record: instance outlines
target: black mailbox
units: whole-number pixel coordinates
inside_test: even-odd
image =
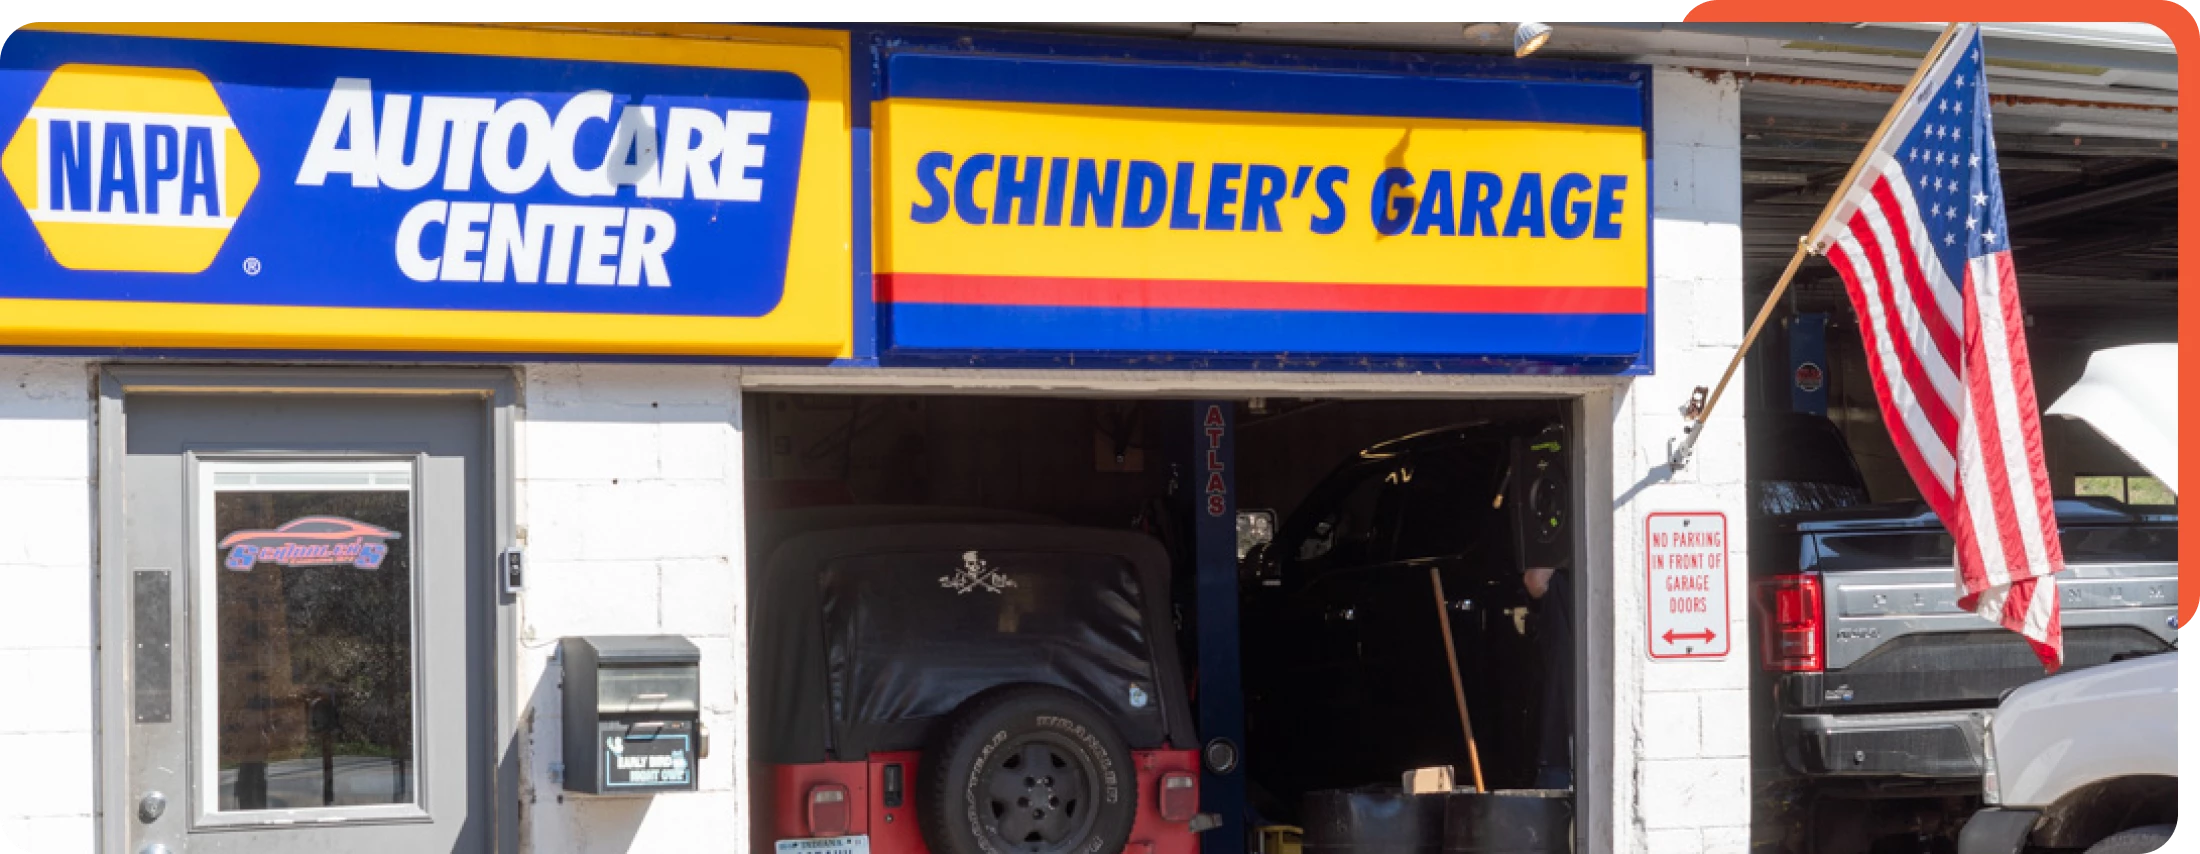
[[[699,651],[690,641],[677,635],[572,637],[562,638],[565,789],[590,794],[646,794],[669,791],[694,791],[697,787],[697,761],[706,749],[700,723]]]

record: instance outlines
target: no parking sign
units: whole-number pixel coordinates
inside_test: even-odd
[[[1648,653],[1654,659],[1699,658],[1725,658],[1731,646],[1728,610],[1727,527],[1725,514],[1713,512],[1651,513],[1646,521],[1646,555],[1648,590]]]

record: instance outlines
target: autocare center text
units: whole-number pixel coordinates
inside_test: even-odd
[[[339,78],[329,93],[294,183],[315,188],[339,179],[355,189],[473,191],[477,179],[507,198],[532,191],[547,177],[560,191],[576,199],[611,198],[630,188],[633,199],[753,202],[763,197],[764,181],[748,171],[764,165],[771,113],[745,110],[711,110],[626,103],[603,89],[571,95],[553,114],[535,99],[384,94],[378,118],[370,79]],[[673,284],[664,261],[678,237],[674,215],[654,206],[499,202],[428,199],[413,205],[396,226],[394,254],[399,271],[414,281],[604,285],[667,287]],[[601,151],[583,151],[582,134],[591,123],[608,126],[610,145]]]

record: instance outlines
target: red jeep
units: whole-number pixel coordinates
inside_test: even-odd
[[[838,514],[855,527],[779,523],[777,542],[754,574],[753,719],[758,836],[789,854],[1196,854],[1197,744],[1170,621],[1168,559],[1160,544],[1137,533],[1051,525],[950,520],[934,511],[917,524],[877,524],[879,515]]]

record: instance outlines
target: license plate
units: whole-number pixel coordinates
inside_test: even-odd
[[[870,848],[868,835],[853,835],[839,837],[792,839],[783,839],[776,842],[776,854],[869,854]]]

